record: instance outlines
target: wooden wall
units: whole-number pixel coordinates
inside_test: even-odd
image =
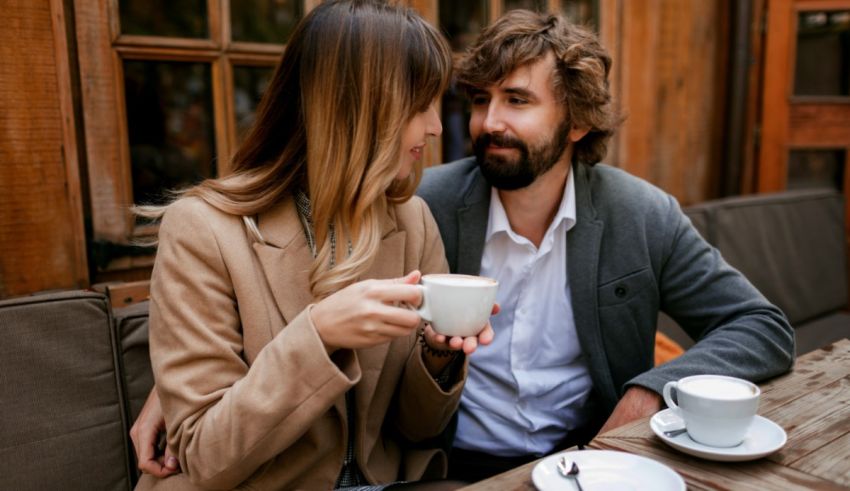
[[[614,59],[613,91],[627,119],[615,138],[606,160],[657,185],[675,196],[685,205],[716,197],[719,190],[719,174],[723,156],[723,123],[726,102],[725,83],[728,45],[728,0],[708,1],[674,0],[600,0],[601,36]]]
[[[61,0],[2,0],[3,27],[0,31],[0,159],[0,298],[26,294],[42,290],[83,287],[88,284],[78,162],[71,92],[65,22]]]

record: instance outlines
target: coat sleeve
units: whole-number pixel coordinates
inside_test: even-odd
[[[408,358],[397,394],[395,412],[396,427],[404,437],[411,441],[416,442],[439,435],[448,424],[457,409],[466,375],[468,361],[464,360],[449,388],[444,391],[426,369],[422,357],[421,345],[414,340],[415,344]],[[424,244],[419,268],[423,274],[448,272],[443,246],[436,223],[424,202],[416,199],[419,204],[424,233]]]
[[[240,317],[231,280],[214,231],[208,220],[212,210],[202,203],[192,199],[178,201],[167,212],[160,229],[160,244],[152,279],[150,329],[151,356],[156,383],[167,423],[170,447],[176,449],[182,469],[193,483],[205,488],[233,488],[247,478],[263,464],[291,445],[361,377],[354,351],[342,349],[329,358],[310,318],[308,308],[291,321],[259,354],[251,366],[244,361]]]
[[[739,272],[724,261],[718,250],[703,240],[673,198],[668,196],[668,215],[669,233],[663,254],[659,282],[661,309],[677,321],[697,343],[678,358],[650,370],[630,380],[626,385],[639,384],[660,393],[665,383],[685,376],[703,373],[723,374],[758,381],[780,374],[790,369],[794,359],[794,332],[780,308],[773,305]]]

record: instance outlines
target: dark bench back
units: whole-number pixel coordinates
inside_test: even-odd
[[[0,467],[0,489],[19,490],[129,490],[132,486],[129,439],[121,384],[117,367],[117,341],[106,296],[94,293],[76,291],[0,301]]]

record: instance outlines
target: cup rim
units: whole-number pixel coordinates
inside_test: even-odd
[[[683,392],[693,397],[697,397],[705,399],[717,399],[687,389],[687,381],[706,378],[717,379],[723,379],[735,382],[736,383],[743,383],[755,389],[753,394],[749,396],[732,398],[722,400],[739,401],[747,401],[760,396],[761,390],[757,384],[741,378],[726,375],[704,374],[700,374],[681,378],[677,382],[675,390]]]
[[[439,281],[440,278],[453,278],[457,279],[464,278],[475,280],[484,280],[489,284],[485,286],[498,285],[498,281],[496,279],[484,276],[464,274],[446,273],[432,273],[421,276],[421,280],[423,282],[427,279]],[[450,286],[459,286],[457,285],[447,285]]]

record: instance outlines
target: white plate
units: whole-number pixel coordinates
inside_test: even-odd
[[[669,408],[655,414],[650,421],[650,425],[654,433],[667,444],[687,454],[710,460],[728,462],[754,460],[770,454],[778,450],[784,446],[787,440],[787,436],[783,428],[766,418],[756,415],[754,420],[743,442],[737,446],[728,448],[711,447],[694,441],[686,432],[672,438],[664,435],[663,430],[669,428],[669,420],[676,417]]]
[[[532,481],[539,491],[562,491],[578,489],[571,480],[558,474],[557,464],[561,456],[566,456],[568,462],[575,462],[580,470],[578,478],[584,491],[622,490],[685,491],[686,487],[682,478],[674,471],[665,465],[651,459],[623,452],[602,450],[583,450],[558,453],[548,456],[536,465],[532,472]]]

